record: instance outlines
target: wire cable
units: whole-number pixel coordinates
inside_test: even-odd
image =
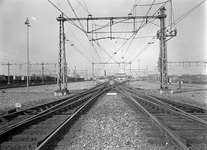
[[[86,52],[88,52],[88,53],[94,60],[94,58],[90,53],[90,51],[89,53],[88,51],[84,46],[73,32],[66,23],[66,26],[70,31],[72,34],[83,48],[87,51]],[[73,44],[73,43],[72,42],[72,44]]]
[[[129,49],[129,48],[131,45],[134,39],[134,38],[137,34],[139,30],[136,32],[135,32],[134,36],[131,41],[126,51],[125,52],[124,56],[123,56],[124,58],[126,54]],[[148,10],[148,11],[145,16],[146,16],[146,18],[149,13],[155,1],[156,0],[154,0],[149,9]],[[144,18],[141,24],[140,23],[139,29],[140,29],[142,25],[145,20]]]
[[[178,24],[180,21],[181,21],[191,13],[196,9],[202,4],[207,0],[205,0],[201,2],[190,10],[186,13],[177,19],[175,20],[174,25]]]
[[[74,45],[73,47],[83,55],[88,61],[92,63],[92,61],[87,57]],[[71,45],[71,41],[66,41],[69,42],[70,42]]]
[[[76,17],[77,18],[80,25],[82,29],[82,31],[84,31],[86,32],[84,32],[87,37],[90,43],[90,38],[91,38],[87,33],[84,29],[84,28],[79,19],[78,18],[77,13],[76,15],[75,11],[72,6],[70,2],[68,1],[70,0],[67,0],[68,3]],[[94,48],[95,51],[98,56],[102,62],[103,62],[100,56],[95,48],[91,42],[93,48]]]

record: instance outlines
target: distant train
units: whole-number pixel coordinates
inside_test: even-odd
[[[26,83],[27,81],[27,76],[9,76],[9,77],[6,75],[0,75],[0,84],[6,84],[21,83]],[[45,75],[43,79],[42,80],[42,76],[38,76],[34,75],[36,76],[30,76],[29,78],[29,82],[32,83],[43,83],[41,82],[47,83],[51,82],[52,83],[56,83],[57,81],[57,77],[56,77]],[[83,81],[86,79],[82,78],[69,77],[67,78],[68,82],[74,82]]]

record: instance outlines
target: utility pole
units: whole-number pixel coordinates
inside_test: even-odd
[[[86,82],[88,80],[88,76],[87,69],[86,70]]]
[[[130,64],[130,80],[132,76],[131,71],[131,61]]]
[[[44,65],[42,61],[42,84],[44,84]]]
[[[138,77],[140,77],[140,60],[138,60]]]
[[[58,72],[57,87],[57,91],[54,92],[55,96],[61,96],[66,95],[69,91],[67,89],[67,65],[66,60],[65,45],[65,41],[64,24],[65,18],[63,16],[63,12],[57,19],[57,20],[59,23],[59,59],[58,66],[59,64]]]
[[[29,91],[29,31],[30,23],[28,18],[27,18],[25,23],[27,26],[27,91]]]
[[[92,61],[92,78],[94,78],[94,63]]]
[[[146,73],[148,79],[148,64],[146,67]]]
[[[8,83],[6,84],[10,84],[10,63],[8,61]]]
[[[77,76],[76,69],[76,65],[75,67],[74,73],[75,79],[76,83],[77,81]]]

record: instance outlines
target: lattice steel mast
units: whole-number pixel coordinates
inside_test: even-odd
[[[159,39],[160,41],[160,79],[161,83],[160,88],[163,89],[168,89],[168,77],[167,60],[167,54],[166,37],[166,33],[165,18],[168,16],[165,14],[165,10],[166,10],[164,7],[160,9],[160,17],[159,15],[160,23]]]
[[[66,59],[65,44],[65,40],[64,25],[65,17],[64,19],[63,14],[62,14],[57,18],[57,22],[58,21],[60,26],[59,31],[59,52],[58,71],[57,88],[57,90],[67,90],[67,64]]]
[[[160,14],[156,16],[134,16],[130,15],[122,17],[92,17],[92,15],[88,15],[88,18],[65,18],[64,19],[63,14],[59,17],[57,19],[60,23],[60,45],[59,68],[58,83],[58,87],[60,90],[63,89],[67,89],[67,78],[66,80],[67,74],[67,70],[65,56],[65,45],[64,26],[64,21],[75,21],[86,20],[87,22],[87,33],[99,33],[95,31],[102,29],[103,28],[101,28],[94,30],[89,30],[89,27],[88,22],[91,20],[110,20],[110,23],[114,20],[119,20],[124,19],[128,20],[133,19],[133,20],[138,19],[146,19],[146,23],[150,17],[151,18],[160,19],[160,29],[157,34],[158,39],[159,37],[160,43],[160,53],[159,60],[160,80],[160,89],[164,91],[166,89],[168,89],[168,79],[167,60],[167,48],[166,43],[169,39],[165,38],[168,37],[172,37],[176,36],[177,32],[177,30],[173,31],[172,30],[168,36],[166,32],[165,20],[167,16],[165,13],[165,7],[161,7],[163,8],[160,8]],[[113,32],[111,26],[114,24],[110,24],[110,31],[109,30],[110,36],[111,40],[112,38],[112,34]],[[62,83],[63,84],[63,88],[61,88]],[[134,32],[136,31],[131,31]]]

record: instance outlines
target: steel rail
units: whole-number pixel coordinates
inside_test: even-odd
[[[65,98],[60,99],[52,102],[44,103],[46,104],[41,104],[37,106],[33,107],[27,109],[13,112],[8,114],[2,115],[0,115],[0,119],[2,122],[13,119],[14,118],[20,115],[27,115],[29,112],[29,114],[33,113],[37,113],[39,109],[45,109],[47,107],[49,108],[54,106],[55,105],[56,105],[64,101],[68,101],[73,99],[79,96],[83,96],[89,93],[90,92],[92,93],[93,92],[98,88],[100,88],[98,87],[102,85],[98,85],[86,91],[81,92],[74,95],[69,96]]]
[[[159,120],[156,116],[153,115],[149,112],[140,104],[129,94],[131,93],[129,93],[121,87],[121,90],[120,90],[116,88],[116,90],[120,92],[126,96],[128,97],[142,109],[146,114],[152,118],[154,122],[158,124],[161,128],[163,130],[179,145],[183,150],[189,150],[187,146],[185,145],[187,145],[186,140],[183,139],[176,134],[165,125],[161,122]]]
[[[155,98],[148,95],[146,96],[149,97],[159,103],[161,105],[158,105],[158,104],[143,98],[132,93],[131,93],[132,95],[145,101],[147,101],[153,104],[154,105],[156,105],[164,108],[174,112],[174,113],[184,116],[184,117],[188,117],[188,118],[204,125],[207,126],[207,121],[200,118],[196,116],[182,110],[171,105],[166,104],[168,103],[163,102],[158,99]]]
[[[182,105],[187,105],[193,108],[194,109],[200,109],[207,112],[207,109],[196,106],[189,104],[187,104],[176,102],[169,100],[167,101],[170,101],[173,105],[173,103],[178,104],[178,103]],[[135,88],[129,87],[130,86],[126,86],[124,87],[129,88],[127,89],[135,92],[138,92],[144,95],[145,96],[150,97],[153,98],[151,97],[156,98],[152,96],[154,95],[146,94],[145,93],[140,91]],[[158,99],[158,98],[157,97],[157,99]],[[166,103],[167,103],[167,102],[166,101]]]
[[[46,110],[42,112],[37,115],[31,117],[15,124],[6,129],[1,131],[0,134],[0,142],[6,137],[13,133],[14,132],[16,132],[16,130],[24,128],[24,126],[30,125],[31,123],[36,122],[42,118],[46,117],[53,114],[59,110],[63,109],[69,106],[77,103],[81,101],[82,101],[82,99],[74,102],[68,103],[70,104],[62,103],[61,104],[61,105],[56,106],[50,109]]]
[[[26,125],[30,125],[30,123],[35,122],[46,116],[48,116],[58,111],[59,110],[64,109],[64,108],[76,103],[83,101],[93,96],[95,94],[91,93],[90,94],[83,98],[72,102],[70,100],[69,102],[71,103],[69,103],[66,101],[54,106],[55,107],[49,108],[49,109],[42,112],[29,118],[17,123],[18,124],[13,125],[6,129],[1,131],[0,134],[0,141],[1,141],[6,137],[13,133],[14,132],[18,129],[20,129]],[[100,86],[102,87],[106,86],[104,85]],[[98,87],[101,89],[103,88]]]
[[[104,90],[104,87],[98,91],[88,100],[73,114],[63,123],[55,130],[48,136],[37,144],[39,146],[34,150],[46,150],[54,141],[62,131],[66,128],[67,128],[68,125],[73,118],[77,115],[91,103],[97,98],[101,95],[107,91],[111,89],[111,87],[106,87]]]

